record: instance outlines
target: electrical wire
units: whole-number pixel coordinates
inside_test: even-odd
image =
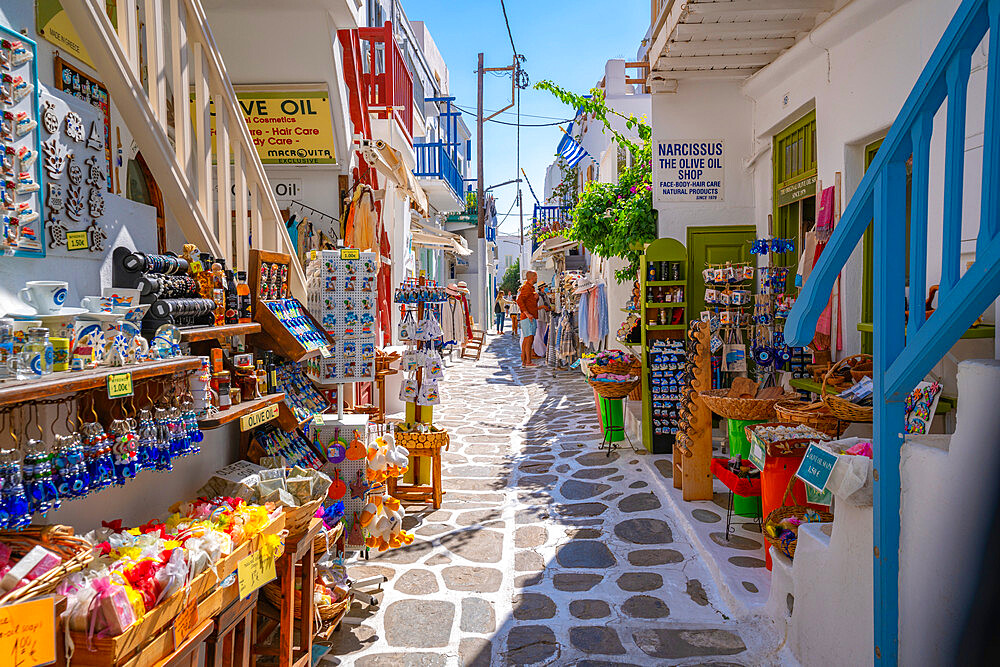
[[[573,118],[567,119],[556,117],[534,114],[522,113],[521,115],[531,118],[535,118],[558,121],[562,123],[571,122],[574,120]],[[453,103],[452,106],[469,115],[475,116],[476,112],[475,110],[469,109],[457,104]],[[517,115],[516,112],[503,111],[500,115]],[[484,113],[492,113],[498,111],[494,109],[484,109]]]
[[[513,53],[515,56],[519,55],[514,43],[511,30],[505,6],[504,0],[500,0],[500,2],[505,22]]]

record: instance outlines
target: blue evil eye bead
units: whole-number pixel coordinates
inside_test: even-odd
[[[756,364],[761,367],[767,367],[771,365],[773,361],[773,355],[771,349],[765,346],[762,346],[753,348],[753,354]]]
[[[53,296],[53,300],[56,305],[61,306],[65,302],[68,292],[66,288],[60,288],[56,290]]]

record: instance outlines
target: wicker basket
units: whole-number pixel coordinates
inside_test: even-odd
[[[861,381],[864,377],[868,377],[872,378],[874,373],[873,358],[869,355],[856,355],[857,361],[851,365],[850,372],[855,383]]]
[[[626,382],[600,381],[588,378],[588,382],[596,391],[602,397],[608,399],[619,399],[624,398],[630,394],[640,383],[640,379],[636,378],[635,380]]]
[[[329,605],[314,604],[314,610],[321,621],[325,623],[333,620],[353,603],[353,596],[349,595],[342,600]],[[262,594],[271,604],[280,610],[282,601],[281,584],[277,581],[273,581],[264,585],[261,589]],[[293,611],[296,618],[301,618],[301,591],[295,589]]]
[[[776,416],[774,405],[779,401],[784,400],[784,396],[773,399],[756,399],[736,398],[728,396],[728,389],[716,389],[700,392],[700,396],[711,410],[724,418],[740,420],[774,420]]]
[[[288,532],[288,538],[292,539],[305,532],[309,525],[317,510],[321,504],[324,498],[320,498],[295,508],[285,508],[285,528]]]
[[[627,395],[630,400],[642,400],[642,387],[641,383],[637,383],[634,389]]]
[[[770,512],[764,521],[763,537],[780,552],[793,559],[796,550],[797,538],[786,543],[776,538],[772,538],[767,531],[768,526],[774,526],[784,519],[791,517],[803,518],[807,510],[813,509],[802,506],[785,504],[792,495],[793,486],[797,479],[792,475],[782,501],[782,505]],[[811,510],[818,513],[823,523],[831,522],[835,519],[831,512]]]
[[[641,372],[641,361],[637,358],[633,357],[629,363],[625,363],[617,361],[612,361],[602,364],[594,363],[590,364],[589,369],[591,376],[603,373],[638,376]]]
[[[411,451],[425,449],[431,449],[443,447],[447,450],[450,443],[450,438],[448,432],[432,426],[430,432],[410,432],[402,431],[397,428],[394,432],[395,443],[402,446]]]
[[[821,399],[832,414],[841,421],[868,423],[873,421],[873,406],[860,406],[827,392],[827,386],[830,382],[831,378],[841,366],[848,364],[852,361],[868,357],[868,355],[853,355],[838,362],[831,367],[824,377],[821,389]]]
[[[21,531],[0,531],[0,540],[10,548],[13,555],[22,557],[35,546],[41,546],[61,557],[63,561],[59,566],[52,569],[27,584],[0,597],[0,604],[6,604],[53,592],[65,576],[82,569],[94,559],[92,544],[84,538],[75,535],[72,527],[60,525],[50,526],[31,526]]]
[[[778,421],[803,424],[834,437],[839,437],[841,429],[839,421],[822,402],[812,403],[799,400],[781,400],[774,405]]]
[[[329,550],[336,551],[336,544],[344,531],[344,526],[343,522],[338,522],[334,528],[327,530],[321,530],[317,535],[313,542],[314,549],[314,553],[319,554],[325,553]]]

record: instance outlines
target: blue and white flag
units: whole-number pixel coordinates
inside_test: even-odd
[[[570,168],[577,166],[584,157],[590,157],[586,150],[575,140],[567,133],[565,133],[557,148],[557,154],[565,160]]]

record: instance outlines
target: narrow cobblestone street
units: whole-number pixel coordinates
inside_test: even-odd
[[[601,435],[591,391],[579,373],[520,369],[514,340],[507,336],[492,339],[480,362],[458,361],[449,369],[434,423],[451,431],[451,448],[444,456],[444,500],[440,511],[411,505],[404,525],[418,536],[411,546],[371,556],[350,569],[355,578],[383,573],[388,579],[379,613],[372,614],[358,606],[334,638],[332,664],[354,664],[360,667],[414,665],[778,664],[775,640],[755,623],[734,620],[692,544],[678,529],[666,498],[670,469],[669,458],[621,449],[609,456],[596,450]]]

